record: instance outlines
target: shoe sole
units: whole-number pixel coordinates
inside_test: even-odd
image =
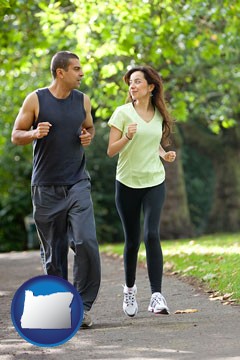
[[[90,320],[92,319],[88,317],[88,321],[87,322],[85,318],[83,318],[82,323],[80,327],[80,328],[84,329],[91,328],[93,324],[92,320]]]
[[[156,315],[160,314],[163,315],[168,315],[171,313],[165,308],[161,310],[155,311],[154,312],[154,308],[149,307],[148,310],[150,312],[154,313]]]
[[[92,322],[89,324],[83,324],[79,327],[82,329],[88,329],[92,327],[93,323]]]
[[[137,311],[133,314],[128,314],[124,309],[123,311],[125,314],[126,315],[130,317],[133,317],[137,315],[138,311],[138,309],[135,310]]]

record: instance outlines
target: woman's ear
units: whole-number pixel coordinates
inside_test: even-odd
[[[154,90],[155,86],[154,84],[150,84],[149,87],[149,91],[152,92]]]

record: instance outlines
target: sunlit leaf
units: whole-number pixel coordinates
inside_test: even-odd
[[[173,313],[176,314],[189,314],[198,312],[198,309],[185,309],[183,310],[177,310]]]

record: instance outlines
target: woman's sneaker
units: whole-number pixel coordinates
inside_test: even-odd
[[[123,292],[124,294],[123,306],[123,310],[125,314],[131,317],[133,317],[137,314],[138,310],[138,306],[136,300],[137,288],[135,284],[133,288],[128,288],[125,284]]]
[[[165,299],[161,293],[160,292],[156,292],[152,294],[150,302],[148,309],[148,311],[152,312],[155,314],[170,314],[170,312]]]

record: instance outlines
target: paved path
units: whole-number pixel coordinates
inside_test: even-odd
[[[147,308],[150,296],[148,280],[146,276],[146,269],[138,267],[137,276],[139,313],[136,318],[127,318],[122,311],[122,296],[123,268],[121,260],[102,256],[102,284],[98,299],[92,311],[94,325],[92,329],[78,331],[76,335],[66,343],[58,347],[42,348],[29,344],[19,336],[12,324],[10,316],[10,308],[12,299],[15,292],[22,284],[30,278],[42,274],[38,250],[29,252],[0,254],[0,360],[73,360],[102,359],[123,360],[127,359],[150,360],[160,359],[171,360],[240,360],[240,306],[225,306],[217,301],[209,301],[208,296],[173,277],[164,276],[164,293],[171,311],[171,316],[155,316],[147,312]],[[198,309],[198,312],[190,314],[173,314],[177,310],[189,309],[188,308]]]

